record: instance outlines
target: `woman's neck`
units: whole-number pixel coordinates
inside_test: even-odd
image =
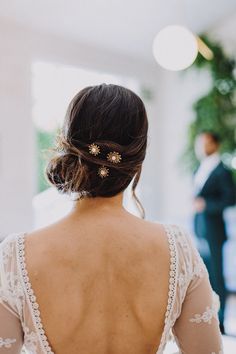
[[[104,213],[108,213],[116,211],[124,211],[123,204],[123,193],[119,193],[119,194],[113,197],[98,197],[94,198],[86,197],[75,202],[74,206],[72,210],[71,214],[75,215],[78,214],[82,214],[99,213],[99,212]]]

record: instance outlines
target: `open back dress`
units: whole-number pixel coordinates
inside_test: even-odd
[[[163,331],[157,354],[163,353],[167,342],[172,338],[179,348],[179,353],[186,354],[222,354],[223,350],[217,313],[219,308],[218,298],[211,288],[207,271],[205,266],[189,235],[176,225],[164,225],[168,239],[170,256],[169,275],[169,289]],[[51,347],[40,316],[40,309],[28,275],[24,252],[24,244],[25,234],[13,234],[6,237],[0,245],[0,354],[17,354],[21,353],[36,354],[56,354]]]

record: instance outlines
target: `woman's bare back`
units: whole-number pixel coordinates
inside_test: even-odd
[[[43,326],[53,351],[59,354],[86,354],[90,353],[103,354],[133,353],[138,354],[156,353],[159,345],[164,326],[164,320],[168,297],[169,267],[170,258],[167,238],[163,226],[141,220],[122,210],[116,212],[86,213],[77,218],[72,214],[60,222],[49,227],[27,235],[25,239],[26,263],[30,280],[39,304]]]

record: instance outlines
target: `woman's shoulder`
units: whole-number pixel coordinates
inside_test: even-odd
[[[187,254],[191,254],[192,253],[197,252],[196,246],[195,246],[194,242],[194,238],[190,232],[188,231],[183,227],[176,224],[163,223],[159,222],[152,222],[146,221],[147,229],[148,229],[153,233],[154,237],[158,235],[159,239],[161,235],[163,237],[161,238],[168,240],[171,244],[173,243],[180,251],[180,249]]]
[[[183,249],[183,251],[188,252],[192,252],[197,251],[197,250],[192,233],[185,228],[179,225],[175,224],[163,224],[164,229],[165,228],[167,235],[169,235],[173,238],[175,242],[178,247]]]
[[[201,277],[207,272],[206,267],[200,255],[196,245],[194,237],[191,232],[186,230],[184,227],[176,225],[165,225],[166,230],[171,234],[173,238],[176,245],[177,253],[177,259],[180,271],[185,278],[186,282],[190,282],[192,280],[196,277]]]

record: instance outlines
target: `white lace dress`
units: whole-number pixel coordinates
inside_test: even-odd
[[[157,354],[163,353],[166,344],[170,337],[174,338],[181,354],[222,354],[223,350],[217,314],[218,306],[218,300],[216,294],[211,290],[207,271],[200,257],[189,236],[183,230],[176,226],[165,225],[166,233],[168,237],[170,252],[170,263],[169,284],[168,303],[166,311],[164,328]],[[50,345],[41,320],[39,307],[27,273],[24,254],[24,234],[14,234],[7,237],[0,245],[0,354],[18,354],[23,350],[30,354],[54,354],[53,350]]]

